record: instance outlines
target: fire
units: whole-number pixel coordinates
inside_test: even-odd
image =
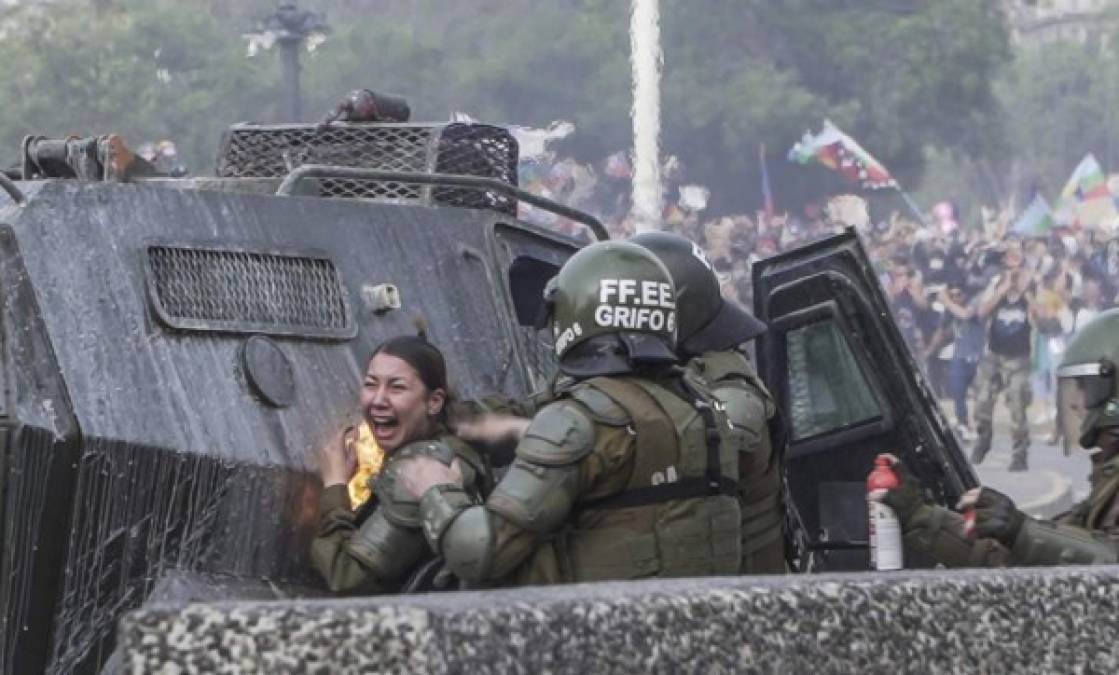
[[[348,485],[348,490],[352,506],[356,509],[373,495],[368,481],[379,472],[384,462],[384,452],[378,445],[368,424],[363,422],[358,428],[357,438],[353,442],[358,462],[358,468]]]

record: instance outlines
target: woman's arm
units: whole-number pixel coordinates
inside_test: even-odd
[[[420,508],[428,541],[460,579],[477,584],[497,580],[512,574],[536,552],[542,543],[565,524],[579,498],[604,496],[622,491],[630,474],[617,468],[628,461],[632,462],[633,440],[624,427],[596,427],[576,403],[564,401],[549,405],[536,416],[516,451],[517,458],[484,503],[479,504],[452,481],[438,482],[438,477],[412,483],[410,490],[423,494]]]
[[[324,490],[320,498],[321,515],[318,534],[312,542],[311,552],[312,564],[321,575],[331,591],[338,593],[380,593],[387,592],[398,586],[421,559],[426,549],[426,543],[418,527],[406,528],[389,521],[381,508],[377,508],[358,526],[355,515],[348,507],[349,496],[345,485],[334,485]]]
[[[346,430],[334,436],[320,451],[320,471],[325,485],[320,497],[320,518],[318,534],[312,542],[311,553],[312,563],[332,591],[342,593],[378,593],[388,591],[399,585],[422,559],[427,550],[417,515],[418,504],[401,501],[395,493],[396,476],[405,453],[398,453],[388,461],[374,480],[373,491],[376,504],[369,515],[362,521],[350,508],[347,477],[353,474],[357,462]]]

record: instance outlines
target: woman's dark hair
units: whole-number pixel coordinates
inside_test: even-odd
[[[370,355],[369,363],[379,354],[383,353],[401,359],[410,365],[418,374],[422,382],[429,393],[437,389],[444,390],[444,405],[436,417],[440,423],[445,425],[449,424],[449,412],[455,398],[448,384],[447,371],[444,358],[440,350],[428,341],[422,328],[419,335],[404,335],[391,338],[377,346]]]
[[[445,360],[440,350],[427,341],[424,337],[415,335],[402,335],[387,340],[375,348],[370,356],[370,361],[378,354],[383,353],[396,357],[406,362],[415,369],[426,388],[430,391],[442,389],[449,394],[449,390]]]

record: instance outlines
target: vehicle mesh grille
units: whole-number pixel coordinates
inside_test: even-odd
[[[327,258],[247,251],[165,246],[150,246],[148,252],[150,294],[160,319],[174,328],[228,332],[254,332],[283,335],[344,338],[353,337],[355,328],[344,286],[332,261]]]
[[[336,124],[320,129],[313,125],[236,125],[225,134],[217,167],[218,177],[282,177],[303,164],[319,164],[421,173],[434,172],[489,177],[517,186],[518,143],[507,130],[489,125],[455,123],[424,125],[396,124]],[[319,178],[317,184],[320,195],[328,197],[359,198],[395,202],[405,201],[493,209],[515,214],[516,201],[500,194],[478,189],[442,188],[426,189],[420,185],[365,179]]]

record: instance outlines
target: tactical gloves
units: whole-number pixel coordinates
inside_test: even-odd
[[[1008,547],[1012,547],[1021,530],[1026,517],[1008,496],[989,487],[970,489],[960,500],[957,509],[964,513],[968,524],[968,533],[981,537],[993,538]]]
[[[903,531],[910,529],[915,516],[922,506],[928,505],[928,501],[923,492],[919,483],[909,472],[903,463],[894,458],[892,468],[899,478],[900,483],[898,487],[887,491],[883,494],[880,501],[891,508],[897,516],[902,526]]]
[[[1026,517],[1009,497],[989,487],[973,488],[963,495],[956,508],[967,516],[967,534],[974,536],[993,538],[1007,546],[1012,546]],[[920,485],[902,462],[894,459],[892,467],[899,479],[899,486],[882,494],[879,500],[893,509],[902,525],[904,532],[915,527],[921,507],[931,506]]]
[[[1007,564],[1010,552],[995,538],[975,538],[964,533],[967,526],[965,518],[928,500],[920,484],[897,459],[893,458],[892,467],[899,480],[899,486],[893,489],[877,491],[870,496],[892,508],[898,516],[903,533],[907,564],[919,567],[937,564],[952,567],[1001,566]],[[989,497],[984,500],[984,532],[994,532],[994,519],[990,517],[996,513],[1003,514],[1001,522],[1013,520],[1008,511],[1000,506],[997,510],[987,507]]]

